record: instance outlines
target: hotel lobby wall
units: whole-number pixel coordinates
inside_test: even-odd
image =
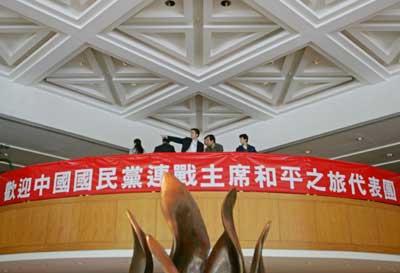
[[[272,228],[265,245],[266,248],[281,249],[332,250],[372,252],[400,254],[400,207],[379,203],[339,198],[284,194],[239,192],[234,214],[237,231],[243,248],[253,248],[264,224],[272,219]],[[132,235],[125,212],[127,208],[132,211],[145,232],[154,235],[168,249],[171,245],[171,235],[162,214],[159,193],[133,193],[125,194],[86,196],[30,202],[0,207],[0,254],[46,251],[118,249],[132,249]],[[211,241],[215,243],[223,230],[220,215],[220,209],[226,193],[218,192],[195,192],[193,195],[199,206],[206,224]]]

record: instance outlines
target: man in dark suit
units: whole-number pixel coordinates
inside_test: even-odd
[[[206,152],[223,152],[223,146],[220,144],[216,143],[216,140],[214,135],[210,134],[211,135],[207,135],[204,139],[204,142],[206,146],[205,151]]]
[[[180,137],[167,136],[167,140],[177,143],[182,144],[182,148],[181,151],[184,152],[203,152],[204,150],[204,145],[198,139],[200,133],[199,129],[195,128],[191,128],[191,137],[179,138]]]
[[[236,152],[256,152],[256,150],[254,146],[248,144],[248,135],[246,134],[241,134],[239,137],[241,145],[238,146],[236,150]]]
[[[156,147],[155,146],[154,152],[175,152],[175,150],[174,146],[173,146],[169,144],[169,140],[167,138],[163,138],[162,141],[163,143],[160,145]]]

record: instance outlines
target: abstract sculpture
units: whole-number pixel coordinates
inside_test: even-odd
[[[233,210],[236,200],[236,188],[230,191],[224,201],[221,214],[224,231],[216,243],[209,256],[210,243],[206,228],[199,209],[193,198],[183,183],[169,173],[165,173],[162,178],[161,195],[161,206],[164,216],[173,235],[173,243],[169,257],[163,247],[150,235],[145,235],[132,214],[128,210],[127,214],[132,228],[134,239],[134,252],[130,266],[129,273],[153,273],[153,261],[152,254],[160,263],[164,273],[246,273],[243,255],[233,220]],[[262,257],[262,248],[270,227],[270,221],[265,226],[257,242],[249,273],[265,273]]]

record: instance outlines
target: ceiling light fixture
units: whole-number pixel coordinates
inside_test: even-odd
[[[304,152],[307,154],[311,154],[312,151],[310,150],[305,150]]]
[[[123,62],[122,64],[123,66],[127,66],[127,63]]]
[[[364,140],[364,138],[360,136],[355,139],[360,142]]]
[[[0,144],[0,157],[8,157],[8,153],[4,151],[7,150],[10,148],[9,146],[4,144]]]
[[[228,7],[232,4],[230,0],[224,0],[220,2],[221,6],[226,7]]]
[[[320,60],[319,59],[315,59],[314,61],[313,59],[313,64],[316,65],[320,64]]]
[[[164,2],[166,6],[171,7],[175,6],[176,2],[175,4],[175,1],[171,0],[168,0]]]
[[[393,157],[393,153],[388,153],[387,152],[386,157]]]
[[[138,85],[135,83],[131,83],[131,87],[132,86],[134,87]]]
[[[269,82],[267,81],[262,84],[265,86],[269,85]]]

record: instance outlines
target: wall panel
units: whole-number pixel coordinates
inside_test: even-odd
[[[378,252],[400,254],[400,207],[372,202],[328,197],[283,194],[239,192],[234,214],[236,227],[243,248],[253,248],[264,224],[272,219],[272,227],[266,243],[266,248],[285,249],[332,250]],[[129,194],[88,196],[31,202],[0,207],[0,253],[9,253],[95,249],[132,249],[132,233],[125,212],[128,208],[132,211],[145,232],[152,234],[167,248],[171,247],[172,237],[161,210],[159,193],[133,193]],[[208,229],[210,239],[214,244],[223,231],[220,211],[226,192],[195,192],[193,195],[198,204]]]

